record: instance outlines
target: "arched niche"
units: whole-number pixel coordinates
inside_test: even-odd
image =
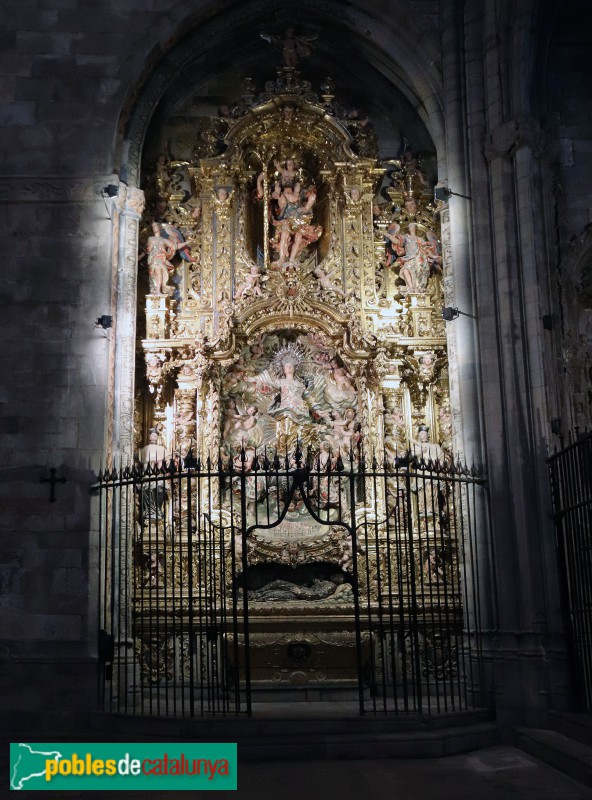
[[[123,212],[119,234],[119,250],[125,266],[120,275],[119,302],[126,306],[118,316],[125,323],[117,336],[116,370],[119,390],[115,402],[114,449],[130,456],[134,448],[132,430],[146,428],[151,411],[144,412],[144,421],[130,412],[134,384],[130,363],[134,344],[128,333],[134,326],[131,295],[132,242],[141,226],[138,213],[142,199],[132,186],[146,183],[141,177],[142,165],[149,170],[183,119],[199,118],[217,111],[226,99],[239,96],[240,77],[252,73],[252,83],[266,84],[262,77],[271,78],[279,56],[259,34],[270,27],[261,7],[258,11],[249,6],[244,12],[247,23],[229,66],[223,39],[229,40],[231,27],[223,22],[225,12],[200,26],[199,31],[188,35],[158,64],[146,80],[128,122],[121,174],[129,184],[127,200],[122,199]],[[378,132],[389,130],[388,135],[378,135],[380,162],[397,156],[408,141],[423,156],[422,165],[432,186],[437,181],[436,164],[443,150],[436,154],[435,140],[441,145],[441,117],[434,93],[438,87],[436,77],[417,54],[410,56],[408,35],[399,50],[402,59],[407,59],[411,74],[405,75],[402,67],[366,36],[352,30],[352,21],[339,14],[329,19],[328,8],[311,13],[306,32],[318,37],[309,60],[302,62],[302,78],[333,74],[337,101],[343,104],[348,99],[351,106],[377,123]],[[444,327],[421,344],[421,350],[412,347],[408,354],[416,365],[425,357],[439,365],[430,377],[443,374],[446,385]],[[329,144],[346,161],[354,156],[347,140],[351,134],[329,116],[324,121]],[[414,311],[414,321],[407,328],[414,335],[437,319],[437,312],[421,316]],[[424,402],[423,411],[415,410],[414,425],[425,415],[426,392],[414,384],[413,393],[418,403]],[[329,238],[325,235],[318,246],[321,263],[329,254]],[[233,133],[236,142],[252,122],[245,117]],[[436,405],[432,402],[429,412],[434,431],[439,430]],[[316,221],[327,231],[327,211],[319,208]],[[163,325],[170,310],[158,308],[156,316]],[[254,238],[247,249],[253,261],[258,243]],[[418,234],[425,236],[428,225],[418,219]],[[319,179],[324,167],[317,157],[315,179]],[[335,57],[346,44],[351,58]],[[181,161],[188,152],[178,151],[169,154]],[[242,276],[235,271],[231,296]],[[140,316],[137,332],[147,336]],[[406,33],[413,31],[413,20],[406,20]],[[150,355],[153,371],[167,364],[155,365],[154,354]],[[232,157],[232,140],[223,155]],[[223,322],[224,311],[220,306],[215,313]],[[323,199],[323,177],[320,182],[319,199]],[[394,298],[393,281],[387,303]],[[344,208],[353,198],[339,200]],[[377,302],[373,313],[382,314]],[[402,381],[397,368],[396,385]],[[444,262],[450,249],[444,246]],[[368,317],[360,321],[368,329]],[[144,389],[136,382],[136,394]],[[409,374],[414,368],[407,365],[404,369]],[[302,154],[303,143],[295,143]],[[387,30],[383,27],[379,32],[386,37]],[[370,262],[369,249],[364,260]]]
[[[203,98],[235,94],[246,74],[264,82],[278,57],[259,34],[266,32],[280,35],[288,24],[300,27],[306,34],[318,37],[305,71],[318,77],[331,74],[336,83],[354,93],[355,101],[371,113],[373,107],[380,108],[391,124],[395,123],[418,149],[434,149],[438,152],[440,177],[445,169],[439,43],[439,37],[430,20],[418,12],[410,14],[407,7],[394,3],[385,14],[377,11],[369,15],[364,3],[347,6],[335,0],[322,4],[308,4],[304,21],[302,4],[285,4],[280,13],[273,2],[244,3],[239,10],[217,3],[215,10],[204,3],[187,7],[185,17],[180,3],[161,54],[150,53],[149,60],[137,65],[138,82],[130,88],[120,121],[122,140],[120,176],[130,186],[139,186],[142,153],[152,128],[178,111],[192,95]]]

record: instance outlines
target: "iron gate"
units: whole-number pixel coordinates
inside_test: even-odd
[[[433,713],[468,709],[479,705],[481,680],[479,547],[482,539],[475,512],[485,485],[481,475],[457,462],[433,463],[409,452],[393,460],[366,462],[360,452],[335,457],[330,453],[257,454],[243,450],[234,461],[201,462],[192,458],[155,465],[136,465],[100,473],[97,487],[100,493],[99,630],[101,707],[109,711],[149,715],[186,716],[250,714],[253,695],[258,686],[282,685],[284,678],[321,689],[335,679],[340,686],[350,686],[362,712]],[[274,631],[273,656],[262,656],[263,631]],[[299,538],[301,530],[312,531],[304,543]],[[268,675],[265,657],[277,671]]]
[[[592,431],[574,435],[573,440],[564,448],[557,451],[548,459],[552,489],[557,538],[557,550],[564,597],[564,609],[566,614],[572,665],[578,694],[579,707],[592,711]]]

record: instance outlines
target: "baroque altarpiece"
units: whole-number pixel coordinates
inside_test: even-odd
[[[256,521],[259,509],[281,505],[280,491],[254,477],[254,460],[281,458],[287,472],[304,453],[318,465],[392,460],[412,452],[431,464],[451,463],[452,435],[447,346],[442,315],[444,276],[451,274],[446,207],[433,204],[433,185],[417,155],[405,142],[395,158],[381,162],[372,125],[360,111],[338,105],[330,79],[315,91],[294,66],[284,66],[258,96],[251,80],[246,80],[242,100],[205,119],[194,133],[193,158],[178,161],[165,152],[144,173],[145,208],[140,231],[139,297],[146,305],[139,315],[141,377],[136,383],[136,449],[143,464],[219,464],[252,477],[240,486],[235,479],[220,484],[204,502],[222,534],[214,558],[228,559],[230,516],[241,511]],[[247,553],[236,552],[239,574],[245,566],[255,574],[249,588],[252,624],[250,644],[259,654],[254,677],[277,682],[311,682],[351,676],[343,649],[354,645],[345,620],[352,612],[351,544],[340,528],[329,524],[341,511],[331,505],[329,479],[318,484],[316,501],[328,525],[314,520],[296,496],[277,527],[251,526]],[[187,513],[187,506],[155,494],[139,501],[150,507],[140,515],[139,546],[135,571],[138,590],[161,585],[167,568],[160,543],[154,540],[154,517]],[[453,563],[435,550],[417,555],[421,579],[437,581]],[[318,648],[315,658],[304,659],[283,650],[288,642]],[[374,593],[373,582],[360,580],[360,592]],[[432,515],[415,498],[415,515]],[[367,558],[382,559],[379,543]],[[376,509],[385,500],[372,493]]]

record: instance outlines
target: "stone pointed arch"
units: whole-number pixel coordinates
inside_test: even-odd
[[[120,177],[129,185],[138,186],[142,148],[147,129],[157,108],[167,93],[200,70],[206,70],[219,62],[227,65],[229,48],[238,59],[248,56],[246,44],[237,44],[236,29],[239,25],[244,36],[250,30],[256,35],[270,25],[282,25],[274,2],[243,3],[239,11],[229,3],[178,3],[168,14],[166,23],[158,28],[158,42],[148,36],[144,37],[145,46],[133,60],[123,64],[119,73],[130,85],[120,116]],[[410,15],[408,6],[398,2],[389,5],[389,12],[369,14],[362,2],[345,7],[336,0],[328,0],[320,7],[311,1],[285,8],[283,18],[301,20],[303,25],[332,32],[331,51],[337,62],[342,48],[346,48],[355,61],[364,62],[406,98],[426,127],[440,156],[444,151],[443,95],[438,50],[438,29],[428,17],[424,18],[417,10]],[[130,80],[130,72],[136,76]]]

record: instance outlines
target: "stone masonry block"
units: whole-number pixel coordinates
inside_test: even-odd
[[[86,600],[88,589],[88,579],[85,571],[80,568],[58,568],[53,573],[51,588],[51,592],[58,602],[58,605],[63,608],[74,605]]]
[[[77,204],[67,204],[52,205],[48,204],[35,206],[35,229],[40,234],[48,234],[56,230],[58,226],[62,226],[66,230],[79,230],[81,222],[81,207]]]
[[[47,172],[48,162],[47,154],[42,151],[31,150],[14,153],[3,167],[4,174],[8,176],[35,175],[41,175],[45,172]]]
[[[74,568],[78,569],[82,567],[82,556],[81,549],[72,547],[59,549],[53,548],[46,551],[42,551],[45,565],[55,569],[61,569]]]
[[[5,0],[2,6],[3,10],[7,15],[13,11],[18,11],[27,10],[31,12],[37,13],[39,9],[39,0]]]
[[[13,102],[16,97],[16,78],[13,76],[2,76],[0,79],[0,102]]]
[[[64,9],[75,9],[78,5],[78,0],[38,0],[40,9],[49,8],[53,10]]]
[[[95,55],[100,54],[127,54],[131,43],[129,33],[120,32],[114,33],[105,33],[100,36],[90,33],[82,33],[74,34],[71,46],[71,52],[74,54],[91,54]]]
[[[76,448],[78,441],[78,429],[74,430],[68,430],[59,434],[50,433],[38,435],[35,439],[26,443],[27,448],[33,448],[37,446],[41,448],[46,447],[53,447],[61,449]]]
[[[58,14],[58,10],[51,8],[42,9],[33,14],[25,5],[24,7],[15,7],[11,12],[4,15],[2,23],[4,29],[25,32],[41,32],[46,36],[52,31],[57,30]]]
[[[0,52],[7,53],[14,50],[16,42],[16,34],[11,31],[9,32],[4,30],[0,32]]]
[[[84,244],[84,248],[89,254],[96,255],[96,246],[93,240],[86,240],[82,241],[77,237],[70,237],[68,240],[59,242],[59,237],[46,236],[48,237],[35,236],[31,240],[29,246],[29,254],[36,256],[45,256],[50,252],[55,260],[52,272],[57,273],[63,272],[61,262],[65,259],[75,262],[80,253],[80,247]]]
[[[576,158],[579,156],[589,157],[592,152],[592,140],[583,138],[576,138],[573,143]],[[592,170],[590,161],[588,159],[582,163],[587,168],[586,170],[589,174]]]
[[[63,301],[60,303],[47,303],[47,320],[50,325],[58,325],[59,327],[66,326],[70,319],[72,312],[72,307],[63,303]]]
[[[54,86],[54,78],[42,78],[16,77],[15,100],[25,100],[40,101],[49,99],[52,95]]]
[[[50,257],[51,249],[46,249],[53,244],[58,245],[55,241],[48,237],[44,240],[45,244],[41,243],[35,249],[33,260],[28,256],[29,248],[26,257],[20,259],[23,263],[22,268],[18,270],[19,274],[26,276],[31,281],[39,281],[48,276],[57,276],[59,265],[65,259],[74,260],[70,252],[64,252],[60,246],[57,247],[58,251],[57,257],[59,260],[56,264],[56,257]],[[0,239],[0,253],[9,252],[5,248],[9,245]],[[20,268],[19,258],[14,258]]]
[[[22,605],[21,584],[21,580],[23,573],[23,549],[16,549],[11,551],[5,549],[0,555],[0,605],[4,606],[9,605]]]
[[[134,12],[137,13],[141,12],[154,11],[166,13],[174,5],[170,3],[161,2],[161,0],[134,0]],[[130,9],[129,3],[125,0],[111,0],[111,6],[113,10],[122,13],[129,13]]]
[[[110,171],[113,165],[113,154],[105,149],[104,151],[80,153],[64,152],[59,155],[56,164],[57,169],[64,175],[70,174],[74,175],[78,174],[85,169],[92,173]]]
[[[561,119],[563,124],[589,124],[592,120],[592,110],[582,100],[581,93],[574,90],[573,96],[565,99],[562,105],[562,115]]]
[[[38,150],[45,150],[46,153],[51,150],[54,144],[55,134],[48,126],[35,126],[28,128],[24,128],[20,130],[13,130],[12,135],[18,137],[19,144],[19,148]]]
[[[58,285],[52,284],[48,286],[34,285],[31,289],[27,299],[31,302],[44,302],[55,303],[62,302],[76,304],[79,296],[80,286],[78,282],[74,281],[66,281]]]
[[[39,222],[38,215],[38,210],[34,205],[23,203],[14,203],[4,205],[3,213],[0,218],[0,235],[8,237],[12,234],[17,234],[25,233],[29,235],[31,230],[36,229]],[[26,275],[16,274],[16,269],[13,277],[21,284],[26,284]],[[17,260],[14,266],[21,266],[21,262]],[[11,282],[7,275],[7,283]]]
[[[111,77],[117,73],[119,68],[119,61],[116,55],[89,55],[79,54],[75,56],[76,69],[81,78],[97,76]]]
[[[112,124],[108,124],[108,119],[103,120],[104,124],[74,130],[64,129],[58,131],[57,138],[59,146],[67,149],[71,152],[73,148],[77,148],[81,153],[89,150],[108,152],[112,142],[113,134],[117,119],[113,118]],[[105,209],[103,202],[98,198],[103,210]],[[94,90],[98,91],[98,87],[94,86]]]
[[[95,78],[90,79],[86,78],[80,78],[74,70],[70,75],[56,79],[54,93],[52,99],[57,102],[63,103],[78,102],[82,101],[91,104],[97,101],[97,96],[99,89],[99,81]]]
[[[44,122],[51,122],[62,123],[64,119],[70,119],[77,122],[82,127],[88,121],[92,113],[92,108],[88,103],[72,101],[64,102],[60,102],[44,101],[37,104],[37,120]]]
[[[20,101],[8,104],[0,104],[0,125],[23,126],[35,125],[35,103],[31,101]]]
[[[41,79],[48,79],[53,78],[66,77],[76,71],[76,61],[74,57],[69,55],[59,55],[37,54],[32,56],[31,77]]]
[[[14,249],[17,243],[16,236],[14,234],[0,237],[0,255],[4,255],[9,256]],[[26,246],[25,251],[26,253]]]
[[[39,532],[37,535],[37,542],[39,547],[45,549],[75,548],[80,546],[81,540],[81,536],[86,537],[88,530],[88,521],[74,520],[69,514],[65,518],[65,529],[48,532]]]
[[[119,30],[122,22],[121,15],[105,7],[97,6],[91,15],[85,10],[61,10],[59,13],[59,27],[60,31],[88,32],[95,34],[111,33]]]
[[[19,432],[19,417],[10,416],[8,417],[0,417],[0,434],[15,434]]]
[[[0,609],[0,625],[4,632],[4,639],[9,640],[40,640],[57,641],[61,640],[74,641],[81,638],[81,619],[80,615],[48,614],[32,614],[10,609]]]
[[[41,434],[45,432],[59,433],[72,428],[78,429],[78,419],[66,418],[57,418],[49,419],[41,417],[34,417],[26,419],[26,434]],[[0,430],[1,428],[2,418],[0,418]]]
[[[99,88],[96,97],[96,101],[99,103],[105,104],[116,100],[118,96],[121,92],[124,85],[121,80],[105,78],[100,81]]]
[[[0,75],[21,76],[27,76],[31,74],[32,65],[30,57],[25,55],[19,55],[11,53],[0,53]]]
[[[31,31],[17,32],[16,53],[46,54],[67,55],[70,51],[72,36],[70,33],[54,33]]]

